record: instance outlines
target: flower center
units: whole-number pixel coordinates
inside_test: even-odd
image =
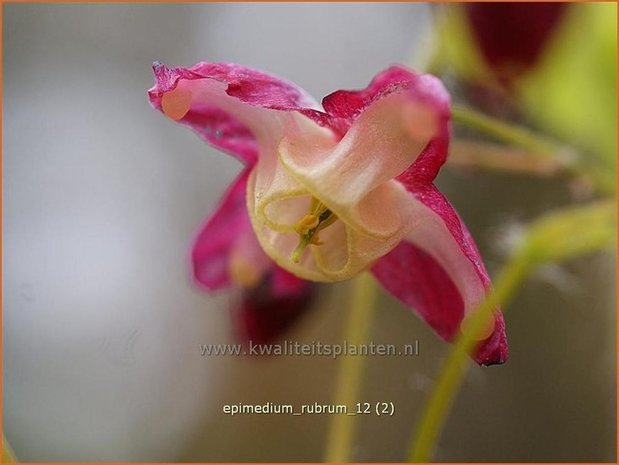
[[[301,256],[308,245],[319,245],[323,244],[320,240],[318,234],[319,232],[332,224],[339,218],[331,211],[319,200],[312,196],[309,213],[299,220],[294,227],[295,231],[299,234],[299,243],[293,251],[291,255],[291,260],[295,263],[299,263]]]

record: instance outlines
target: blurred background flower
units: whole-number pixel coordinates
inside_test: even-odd
[[[572,144],[608,166],[610,175],[614,178],[616,163],[616,3],[595,4],[527,2],[519,3],[487,3],[454,4],[437,8],[437,45],[432,61],[432,71],[440,73],[447,72],[457,77],[468,99],[485,110],[502,116],[523,119],[561,140]]]
[[[330,401],[338,361],[315,357],[279,358],[201,357],[199,344],[232,342],[228,295],[208,296],[193,287],[187,260],[188,240],[238,171],[238,163],[219,154],[150,110],[143,93],[152,83],[150,64],[157,59],[173,65],[203,60],[240,62],[284,76],[316,95],[328,95],[335,81],[342,88],[362,88],[376,71],[411,56],[418,62],[434,45],[432,9],[422,4],[208,4],[160,5],[4,4],[4,271],[3,431],[22,461],[219,461],[316,461],[322,459],[328,416],[225,416],[222,404],[279,402],[297,404]],[[437,461],[611,461],[616,458],[614,261],[601,254],[545,268],[522,289],[506,316],[510,332],[510,362],[497,369],[471,369],[442,439]],[[541,54],[533,68],[550,79],[543,84],[524,85],[528,72],[519,77],[516,115],[596,156],[607,166],[614,162],[614,98],[616,34],[614,5],[581,4],[567,7],[547,44],[572,43],[566,48]],[[420,340],[420,356],[369,358],[363,400],[395,402],[395,417],[359,417],[353,459],[361,461],[400,461],[405,457],[412,419],[416,418],[448,346],[393,299],[382,295],[370,338],[377,343],[408,344]],[[508,224],[516,225],[575,200],[564,179],[450,169],[441,174],[438,183],[470,227],[493,274],[505,257],[499,243]],[[289,335],[291,340],[339,343],[346,308],[344,284],[319,294],[315,307]],[[468,51],[450,55],[447,83],[463,101],[469,97],[456,64]]]
[[[472,31],[475,44],[495,77],[502,85],[507,86],[535,66],[559,24],[569,4],[559,2],[551,3],[498,3],[488,2],[486,3],[470,3],[462,5],[466,19]]]

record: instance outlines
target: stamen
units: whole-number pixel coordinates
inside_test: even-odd
[[[332,213],[324,204],[315,198],[312,198],[312,202],[310,206],[310,213],[306,215],[295,225],[294,229],[300,235],[300,240],[298,244],[291,254],[291,260],[295,263],[299,263],[302,254],[308,245],[319,245],[323,244],[318,237],[318,232],[334,223],[338,217]]]
[[[295,231],[300,235],[305,235],[311,230],[316,228],[319,224],[319,218],[312,214],[310,214],[303,217],[295,226]]]

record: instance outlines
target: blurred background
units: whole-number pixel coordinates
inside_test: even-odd
[[[20,461],[321,461],[329,416],[229,416],[221,413],[223,403],[330,403],[338,362],[327,358],[284,358],[201,357],[199,344],[234,342],[229,308],[239,298],[232,293],[206,295],[191,284],[187,257],[190,239],[241,166],[232,158],[211,149],[185,128],[171,123],[149,107],[145,91],[152,85],[151,62],[188,66],[201,60],[237,62],[288,78],[319,98],[334,90],[363,87],[380,70],[395,62],[426,66],[435,39],[436,11],[423,4],[223,4],[3,4],[3,185],[3,431]],[[598,254],[541,269],[524,287],[506,313],[511,358],[505,366],[470,369],[439,445],[437,461],[615,461],[616,453],[615,261],[610,255]],[[354,461],[404,461],[409,436],[448,347],[395,300],[382,295],[370,338],[377,343],[408,344],[420,340],[420,357],[368,358],[361,401],[393,401],[397,413],[392,417],[358,417]],[[564,179],[445,168],[437,182],[472,230],[492,275],[505,259],[504,237],[524,222],[554,208],[576,202],[573,187]],[[323,289],[315,306],[285,337],[291,341],[340,343],[346,311],[346,283]],[[453,76],[466,74],[455,66],[446,82],[459,100],[471,95]],[[571,34],[585,42],[593,34],[584,28]]]

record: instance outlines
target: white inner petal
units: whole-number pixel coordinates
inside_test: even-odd
[[[247,197],[251,220],[259,242],[269,256],[282,267],[304,279],[329,282],[349,279],[370,266],[378,259],[394,248],[401,239],[405,230],[401,228],[389,238],[376,239],[368,236],[362,231],[357,230],[350,225],[338,219],[333,223],[317,233],[321,245],[311,245],[301,254],[299,263],[292,262],[291,257],[300,240],[299,234],[294,230],[294,225],[307,214],[311,202],[309,192],[300,197],[295,197],[290,193],[280,192],[281,197],[269,196],[267,202],[255,195],[255,187],[256,171],[249,178]],[[398,182],[388,181],[394,185],[386,190],[400,193],[396,203],[405,206],[400,213],[409,211],[406,206],[410,204],[410,196]],[[368,194],[370,196],[383,194],[383,189],[378,189],[377,192]],[[277,218],[277,227],[273,227],[272,218]],[[378,204],[370,199],[368,204]],[[301,187],[292,190],[293,195]]]
[[[319,233],[319,237],[323,244],[319,246],[315,246],[311,248],[311,253],[319,269],[326,274],[334,275],[347,267],[350,258],[348,247],[348,234],[346,225],[342,221],[337,221]]]
[[[398,209],[400,194],[390,181],[413,163],[434,134],[429,129],[436,128],[436,116],[425,104],[412,100],[407,93],[403,92],[385,97],[374,104],[358,118],[342,140],[336,144],[326,142],[308,131],[287,130],[284,138],[277,148],[280,160],[291,176],[325,204],[343,221],[367,235],[379,239],[388,239],[405,226],[405,219]],[[411,129],[410,124],[420,125],[418,115],[425,115],[429,120],[421,130]],[[413,113],[417,118],[410,118]]]
[[[265,223],[270,227],[280,232],[296,233],[293,226],[308,212],[311,202],[311,196],[306,192],[297,197],[281,197],[264,204],[264,215]]]

